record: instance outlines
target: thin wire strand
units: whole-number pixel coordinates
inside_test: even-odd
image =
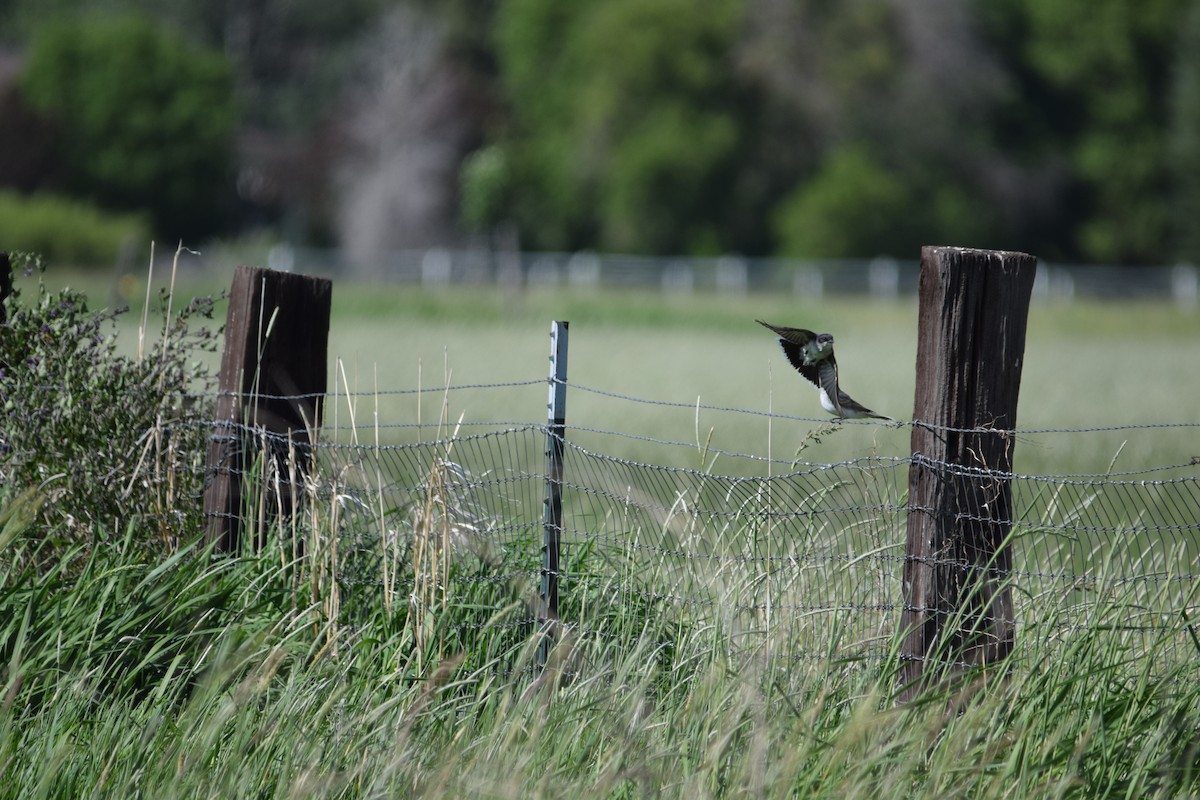
[[[680,611],[714,625],[735,615],[748,637],[782,634],[779,659],[799,661],[830,657],[881,657],[904,609],[945,617],[947,609],[907,607],[902,592],[903,571],[915,562],[941,569],[974,569],[967,553],[911,558],[904,551],[909,516],[945,512],[908,501],[909,472],[922,469],[974,485],[1011,487],[1011,502],[993,507],[967,496],[952,510],[954,526],[1001,526],[1010,531],[1011,566],[983,565],[976,568],[1015,587],[1013,608],[1002,621],[1061,638],[1118,609],[1123,636],[1178,640],[1179,652],[1188,653],[1179,623],[1181,608],[1196,611],[1200,563],[1200,474],[1146,479],[1197,464],[1151,464],[1136,471],[1059,475],[999,471],[938,461],[923,455],[863,456],[828,463],[778,459],[708,447],[703,451],[745,465],[745,475],[657,463],[617,455],[628,440],[666,449],[698,447],[693,443],[571,424],[564,438],[562,560],[558,576],[565,600],[563,622],[581,633],[618,643],[626,633],[601,611],[607,608],[654,608],[657,615]],[[465,566],[454,579],[470,611],[456,616],[455,629],[505,637],[533,636],[538,616],[524,598],[535,597],[542,573],[539,556],[546,482],[545,422],[392,423],[379,428],[436,432],[434,438],[378,444],[336,440],[345,427],[322,428],[309,448],[318,467],[309,478],[313,495],[338,505],[344,546],[339,580],[361,604],[390,590],[402,605],[418,590],[412,570],[388,573],[379,565],[415,543],[419,530],[435,527]],[[277,454],[294,447],[287,436],[235,424],[193,422],[176,427],[208,429],[208,440],[237,447],[256,442]],[[701,409],[801,421],[805,418],[716,406],[646,400],[570,384],[573,389],[692,414]],[[1140,423],[1124,426],[1019,431],[1044,434],[1198,427],[1196,423]],[[547,384],[542,380],[453,387],[490,391]],[[494,610],[511,605],[513,614],[493,619]],[[403,390],[353,396],[417,393]],[[245,472],[235,461],[221,469]]]
[[[1006,429],[990,427],[963,428],[935,425],[927,422],[899,420],[889,422],[867,419],[840,419],[841,424],[869,425],[879,427],[920,427],[942,432],[967,433],[982,433],[1013,436],[1032,434],[1082,433],[1146,429],[1173,428],[1200,428],[1200,421],[1189,422],[1135,423],[1115,425],[1072,428],[1027,428]],[[665,401],[638,397],[604,390],[575,383],[563,383],[573,389],[624,401],[655,406],[704,410],[742,414],[782,420],[813,422],[829,422],[830,418],[807,417],[782,414],[774,412],[704,404],[695,402]]]

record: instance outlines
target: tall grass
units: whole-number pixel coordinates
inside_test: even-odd
[[[219,556],[199,544],[199,529],[154,553],[144,543],[160,539],[153,516],[95,517],[90,538],[63,536],[45,510],[46,486],[5,492],[0,510],[0,797],[393,797],[398,796],[599,797],[1174,797],[1200,794],[1199,641],[1187,615],[1168,621],[1147,637],[1128,632],[1128,615],[1155,601],[1118,580],[1101,586],[1104,599],[1081,607],[1029,597],[1009,663],[929,685],[912,703],[897,705],[898,640],[892,638],[872,657],[844,659],[836,625],[811,658],[790,658],[792,626],[688,612],[688,608],[614,591],[613,565],[587,545],[570,549],[567,570],[589,590],[568,595],[562,618],[592,620],[589,626],[562,625],[545,673],[533,668],[542,631],[531,623],[530,598],[505,576],[536,571],[535,547],[502,551],[456,547],[461,525],[473,519],[454,494],[454,453],[443,451],[430,467],[417,503],[399,509],[366,503],[381,559],[359,564],[342,548],[345,500],[336,485],[306,484],[302,550],[293,531],[264,524],[261,549]],[[720,590],[719,602],[755,595],[762,576],[750,568],[694,577]],[[366,578],[391,597],[342,591]],[[727,534],[754,533],[752,513]],[[662,526],[702,524],[681,516]]]
[[[3,674],[0,678],[0,796],[304,796],[820,796],[837,797],[1182,796],[1200,791],[1199,687],[1190,663],[1163,663],[1154,649],[1135,653],[1109,632],[1120,620],[1102,613],[1070,640],[1025,636],[1008,673],[931,689],[905,708],[892,704],[894,657],[876,663],[782,662],[745,651],[717,626],[691,626],[653,615],[630,620],[622,648],[585,638],[564,639],[556,656],[587,667],[557,681],[519,671],[507,677],[463,652],[417,651],[411,633],[378,613],[338,632],[339,648],[329,647],[326,615],[317,601],[296,603],[305,565],[280,563],[277,539],[261,553],[214,559],[208,551],[192,546],[159,563],[148,563],[127,535],[114,547],[94,550],[78,575],[29,572],[41,540],[25,499],[6,508],[0,609]],[[532,658],[533,638],[495,659]],[[433,659],[423,680],[413,680],[415,658]]]
[[[1189,795],[1200,791],[1200,687],[1193,668],[1200,651],[1177,647],[1191,629],[1185,616],[1147,640],[1126,635],[1127,613],[1153,600],[1108,584],[1108,601],[1080,608],[1051,603],[1025,610],[1017,649],[1003,669],[962,674],[928,687],[909,705],[896,706],[897,641],[869,659],[841,659],[836,626],[813,658],[792,659],[787,624],[748,630],[727,615],[696,615],[668,604],[639,605],[604,582],[613,567],[582,546],[567,569],[592,591],[572,598],[562,617],[591,623],[563,626],[545,673],[532,669],[540,631],[493,624],[529,612],[519,586],[464,580],[482,569],[503,576],[524,565],[496,563],[510,557],[455,548],[452,466],[438,462],[416,507],[385,519],[407,543],[390,568],[411,570],[412,602],[341,602],[336,589],[356,569],[332,546],[342,534],[332,499],[310,496],[306,553],[298,558],[290,530],[269,529],[262,549],[221,557],[194,543],[160,559],[148,558],[135,526],[61,561],[73,569],[45,569],[47,541],[36,488],[7,502],[0,523],[0,796],[313,797],[470,796],[1040,797]],[[751,594],[760,577],[751,571],[725,570],[707,579],[725,592],[721,605]]]

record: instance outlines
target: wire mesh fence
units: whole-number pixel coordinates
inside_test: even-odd
[[[903,580],[911,455],[872,454],[822,462],[820,440],[790,459],[759,452],[728,452],[700,467],[677,466],[679,442],[638,435],[637,460],[624,456],[629,433],[568,420],[563,443],[559,634],[619,648],[650,631],[668,648],[673,636],[718,634],[741,650],[794,664],[880,660],[896,644],[905,595]],[[436,420],[382,420],[367,411],[379,403],[379,392],[337,397],[345,412],[329,409],[302,488],[316,510],[293,532],[330,556],[327,571],[337,583],[340,611],[350,625],[359,612],[399,615],[418,631],[438,630],[439,646],[515,653],[544,629],[539,594],[544,571],[544,543],[548,424],[532,421],[457,423],[443,412]],[[993,576],[1010,586],[1017,641],[1059,642],[1099,626],[1131,653],[1200,664],[1200,643],[1191,622],[1200,614],[1200,467],[1193,463],[1146,463],[1133,470],[1070,475],[996,474],[945,463],[940,468],[1011,483],[1010,567]],[[479,393],[525,392],[539,381],[438,389]],[[1118,426],[1126,441],[1157,432],[1157,425]],[[665,417],[693,413],[694,404],[654,403]],[[1018,438],[1085,435],[1076,430],[1017,431]],[[287,466],[256,473],[266,483],[287,483]],[[982,514],[995,523],[994,510],[962,509],[961,522]],[[643,399],[605,393],[617,403],[647,404]],[[1177,433],[1191,435],[1200,424],[1179,423]],[[760,415],[764,412],[722,408],[723,413]],[[660,449],[663,458],[646,458],[647,447]],[[782,422],[798,418],[767,414]]]

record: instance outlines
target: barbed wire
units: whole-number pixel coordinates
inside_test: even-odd
[[[1189,645],[1178,626],[1183,612],[1200,613],[1200,474],[1146,478],[1197,466],[1193,463],[1147,464],[1135,470],[1059,475],[1001,471],[940,461],[924,455],[857,455],[827,462],[773,457],[589,425],[568,425],[561,431],[541,421],[390,422],[353,428],[325,424],[305,452],[314,466],[303,489],[318,500],[338,498],[339,576],[347,596],[381,596],[388,591],[402,607],[414,602],[423,585],[414,551],[422,537],[437,534],[456,569],[446,596],[463,598],[456,627],[502,637],[533,635],[540,625],[533,601],[547,572],[541,562],[547,486],[555,482],[563,497],[560,622],[583,634],[616,641],[626,634],[611,620],[622,606],[784,637],[776,656],[785,660],[879,657],[905,610],[946,616],[946,609],[905,605],[903,572],[915,562],[939,569],[971,569],[1014,587],[1012,610],[979,617],[1061,639],[1119,606],[1127,618],[1118,634],[1140,642],[1167,638],[1184,658]],[[957,525],[996,525],[1010,529],[1011,564],[974,564],[960,552],[917,557],[904,552],[908,517],[945,511],[909,502],[908,481],[912,469],[927,469],[962,480],[1011,484],[1011,504],[994,508],[962,502],[952,514]],[[245,425],[194,421],[167,424],[210,429],[208,439],[269,443],[276,454],[289,451],[289,436]],[[707,410],[807,422],[825,421],[723,406],[652,400],[571,384],[564,385],[620,401],[661,406],[669,412]],[[1018,435],[1200,427],[1200,423],[1145,423],[1118,426],[1017,430]],[[343,441],[346,430],[416,430],[416,442]],[[552,479],[546,465],[547,441],[563,434],[563,473]],[[671,465],[665,453],[680,448],[702,451],[708,468]],[[543,380],[453,386],[492,392],[548,384]],[[503,619],[492,619],[492,601],[519,609]],[[221,468],[254,478],[250,465],[234,463]],[[635,459],[624,454],[628,440],[646,446]],[[719,455],[734,468],[714,472],[710,455]],[[447,391],[443,388],[387,391],[386,395]],[[212,467],[192,465],[211,480]]]
[[[951,475],[1009,480],[1020,479],[1061,483],[1067,485],[1087,485],[1099,479],[1109,480],[1192,467],[1200,467],[1200,463],[1193,459],[1187,462],[1172,463],[1164,465],[1152,465],[1134,470],[1087,473],[1044,474],[1040,475],[993,469],[967,464],[960,464],[931,458],[919,452],[900,460],[936,470]],[[1163,481],[1129,481],[1142,484],[1165,483],[1174,480],[1188,480],[1188,477]]]
[[[522,388],[539,385],[559,384],[571,389],[626,402],[660,407],[730,413],[786,421],[868,426],[889,428],[916,427],[940,432],[1013,436],[1044,434],[1070,434],[1162,429],[1200,429],[1200,421],[1154,422],[1140,422],[1072,427],[1017,428],[973,427],[969,428],[939,425],[919,420],[882,420],[800,416],[740,407],[648,398],[601,389],[573,382],[542,377],[517,381],[440,385],[418,388],[374,389],[352,392],[336,386],[332,392],[279,395],[259,393],[253,396],[262,400],[309,401],[320,398],[337,401],[349,398],[400,396],[479,390]],[[196,401],[214,401],[222,397],[241,396],[237,393],[213,391],[184,393],[184,399]],[[382,423],[381,428],[405,428],[428,427],[437,423]],[[64,391],[70,388],[60,385],[32,385],[23,388],[33,391]],[[478,426],[511,424],[505,421],[464,421],[462,424]],[[572,426],[578,429],[621,435],[622,432]],[[1194,462],[1180,466],[1200,465],[1200,453]]]
[[[667,401],[634,396],[600,389],[568,381],[559,381],[549,377],[548,382],[558,383],[573,389],[628,402],[655,406],[742,414],[789,421],[814,422],[828,422],[835,421],[839,424],[864,425],[879,427],[919,427],[941,432],[990,434],[1016,436],[1024,434],[1088,433],[1127,430],[1171,428],[1200,428],[1200,422],[1151,422],[1069,428],[1021,428],[1007,429],[991,427],[964,428],[938,425],[922,421],[904,420],[883,421],[872,419],[844,419],[787,415],[776,412],[705,404],[698,402]]]
[[[1142,467],[1132,470],[1106,470],[1102,472],[1083,472],[1039,474],[1000,470],[936,460],[919,453],[908,456],[866,456],[833,464],[790,457],[770,457],[759,454],[725,449],[711,445],[583,425],[566,425],[565,432],[579,432],[682,449],[697,450],[707,455],[720,455],[735,459],[787,465],[791,468],[836,466],[868,459],[891,465],[915,463],[955,475],[1004,479],[1020,479],[1076,485],[1086,485],[1097,479],[1112,480],[1191,468],[1200,468],[1200,459]],[[532,429],[547,431],[547,423],[534,421],[492,420],[464,420],[449,422],[370,423],[363,425],[323,425],[321,430],[328,433],[412,430],[418,431],[466,428],[484,428],[491,432]],[[288,436],[256,428],[258,436],[285,444]],[[325,445],[331,447],[354,447],[355,443],[347,443],[325,436]],[[451,442],[456,438],[452,433],[430,440],[425,443]],[[1130,428],[1151,429],[1173,426],[1163,425],[1137,425]],[[208,422],[192,421],[182,425],[206,427]],[[404,446],[399,444],[380,443],[378,447]],[[1156,481],[1189,480],[1185,477]],[[1039,430],[1029,433],[1050,433],[1055,431]],[[1114,428],[1097,428],[1092,431],[1108,431]],[[1190,423],[1181,423],[1179,427],[1191,427]],[[787,417],[796,421],[808,418]],[[1068,432],[1080,432],[1084,429],[1072,429]],[[1156,483],[1142,479],[1140,483]]]

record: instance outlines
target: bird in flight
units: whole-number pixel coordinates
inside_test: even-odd
[[[777,334],[784,353],[791,364],[805,378],[819,389],[821,406],[829,413],[840,418],[872,418],[892,420],[861,405],[840,389],[838,378],[838,370],[833,348],[834,338],[830,333],[817,333],[804,329],[778,326],[759,320],[755,321]]]

